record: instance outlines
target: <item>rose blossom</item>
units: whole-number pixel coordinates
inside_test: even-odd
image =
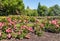
[[[0,28],[1,30],[4,25],[4,23],[2,22],[0,22]]]
[[[13,25],[15,25],[15,22],[11,22],[13,21],[9,22]]]
[[[8,22],[11,22],[11,18],[9,17],[7,18]]]
[[[8,35],[7,33],[7,38],[10,39],[11,39],[12,35],[9,33]]]
[[[43,29],[44,25],[45,24],[40,24],[40,28],[41,26]]]
[[[28,30],[32,32],[33,32],[33,28],[32,27],[28,27],[27,30]]]
[[[51,23],[56,25],[57,24],[56,20],[52,20]]]
[[[12,32],[11,28],[10,28],[6,29],[7,34],[8,33],[11,33]]]
[[[0,36],[1,38],[2,34],[0,31]]]
[[[0,22],[0,27],[4,26],[4,23]]]
[[[22,28],[20,29],[24,29],[28,26],[24,25],[20,27]]]

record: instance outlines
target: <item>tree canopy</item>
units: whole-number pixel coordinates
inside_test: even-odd
[[[0,0],[0,8],[1,6],[0,11],[0,15],[4,15],[3,14],[5,15],[14,14],[21,14],[24,10],[24,5],[23,0]],[[2,12],[3,12],[3,13],[2,14]]]

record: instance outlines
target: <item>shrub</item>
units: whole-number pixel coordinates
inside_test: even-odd
[[[47,23],[45,25],[45,30],[51,32],[55,33],[59,33],[60,31],[60,27],[57,20],[50,20],[52,21],[47,21]]]
[[[0,26],[0,32],[1,30],[0,35],[1,35],[0,39],[5,39],[9,38],[7,39],[16,38],[21,39],[26,38],[30,38],[30,33],[29,35],[30,32],[34,32],[33,27],[34,24],[29,24],[25,21],[24,21],[26,18],[28,22],[29,20],[29,17],[28,16],[24,16],[23,19],[22,18],[21,20],[22,16],[14,17],[15,16],[11,16],[1,19]],[[23,20],[23,21],[19,21],[22,20]],[[33,18],[33,17],[32,16],[32,18]],[[34,19],[34,21],[35,21],[35,20]],[[4,35],[5,35],[5,36],[4,37]],[[27,17],[28,17],[28,18],[27,18]]]
[[[35,22],[36,18],[34,17],[30,17],[30,22]]]

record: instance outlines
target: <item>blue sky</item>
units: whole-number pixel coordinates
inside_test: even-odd
[[[23,1],[25,5],[25,9],[28,5],[31,9],[36,9],[38,5],[39,1],[41,4],[42,5],[46,5],[44,6],[50,7],[56,4],[60,5],[60,0],[23,0]]]

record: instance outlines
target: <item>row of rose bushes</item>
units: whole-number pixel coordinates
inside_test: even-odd
[[[19,39],[28,38],[29,39],[31,35],[29,34],[32,33],[33,33],[39,36],[41,36],[43,32],[43,31],[47,31],[51,32],[58,33],[60,32],[60,24],[57,19],[55,19],[51,20],[49,17],[43,21],[41,23],[40,20],[36,19],[37,18],[30,16],[32,17],[26,16],[9,16],[11,17],[6,17],[0,18],[0,39],[8,39],[15,38]]]
[[[0,20],[0,39],[8,39],[6,38],[10,39],[13,38],[21,39],[26,38],[30,38],[31,35],[29,34],[31,33],[37,34],[38,33],[42,34],[43,33],[36,31],[38,32],[36,33],[34,32],[37,30],[33,30],[36,28],[33,29],[33,28],[36,23],[34,23],[39,21],[37,20],[36,22],[36,18],[32,16],[31,17],[27,16],[17,16],[19,17],[15,16],[10,16],[8,17],[1,17]]]

